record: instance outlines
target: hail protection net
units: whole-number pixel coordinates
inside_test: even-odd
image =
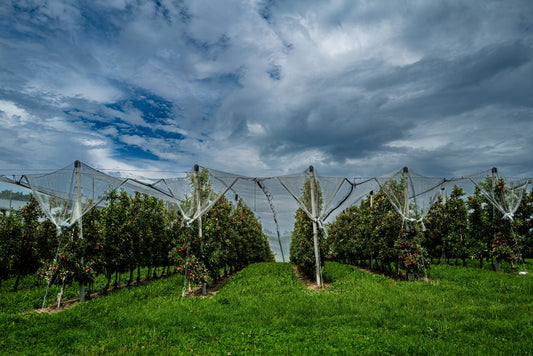
[[[228,192],[228,198],[238,200],[242,200],[254,213],[257,219],[261,222],[263,230],[269,241],[270,247],[274,254],[277,261],[288,262],[292,230],[294,225],[294,218],[298,205],[297,201],[291,196],[287,192],[278,179],[273,177],[253,178],[241,177],[232,188]]]
[[[423,218],[427,215],[433,203],[439,199],[440,192],[442,187],[445,182],[445,178],[423,176],[410,171],[406,167],[391,174],[376,178],[380,188],[385,194],[392,205],[405,222],[418,223],[425,229],[423,222]]]
[[[184,177],[168,178],[160,180],[150,185],[158,192],[159,197],[166,200],[171,199],[177,206],[187,224],[190,224],[203,215],[238,181],[239,176],[224,172],[199,167],[198,169],[187,173]]]
[[[226,197],[236,203],[240,200],[250,208],[261,223],[265,234],[269,240],[270,246],[277,261],[288,261],[293,227],[295,220],[295,214],[299,207],[312,219],[316,221],[325,235],[325,223],[334,219],[338,213],[357,202],[378,186],[375,180],[371,179],[358,181],[339,177],[327,177],[316,175],[312,175],[310,169],[301,173],[274,177],[253,178],[239,176],[237,180],[226,193]],[[223,172],[210,170],[210,177],[225,182],[222,186],[228,186],[234,176]],[[316,203],[314,216],[311,202],[311,180],[313,176]]]
[[[54,224],[58,229],[71,226],[75,223],[87,212],[96,205],[100,203],[110,192],[117,189],[124,184],[126,180],[113,177],[105,174],[76,160],[74,163],[64,168],[50,173],[38,174],[31,174],[22,176],[21,183],[31,189],[33,195],[39,203],[43,212]]]
[[[333,221],[337,216],[339,214],[349,207],[358,204],[363,198],[367,198],[379,189],[379,186],[376,180],[372,178],[363,178],[353,179],[343,178],[342,184],[336,194],[331,196],[331,201],[326,205],[321,218],[327,223]],[[319,181],[321,186],[333,186],[333,184],[337,183],[337,178],[325,177],[319,176]],[[331,185],[327,183],[333,183]]]
[[[294,198],[300,207],[309,217],[317,222],[325,234],[326,232],[324,226],[326,222],[331,221],[341,212],[348,207],[355,204],[375,189],[378,188],[376,182],[370,179],[357,182],[356,179],[350,180],[343,177],[330,177],[319,175],[310,168],[301,174],[284,176],[276,178],[289,195]],[[312,190],[314,194],[315,211],[313,215],[313,209]]]
[[[503,218],[512,221],[514,214],[520,205],[523,197],[527,190],[530,180],[527,178],[519,178],[505,177],[501,176],[495,168],[491,169],[493,170],[481,172],[477,174],[469,176],[468,179],[473,182],[483,196],[485,196],[493,205],[496,209],[502,213]]]

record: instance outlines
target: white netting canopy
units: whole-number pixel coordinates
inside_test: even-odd
[[[110,176],[92,168],[85,164],[79,161],[75,161],[74,163],[59,170],[53,172],[41,174],[30,174],[22,176],[21,183],[31,189],[33,195],[39,203],[44,214],[50,219],[58,229],[71,226],[79,220],[87,212],[102,201],[111,191],[115,190],[124,184],[126,180]]]
[[[223,196],[234,202],[240,199],[253,211],[260,222],[278,261],[287,261],[295,212],[299,207],[325,232],[324,226],[349,206],[357,204],[361,199],[381,189],[404,221],[421,223],[433,204],[455,185],[459,186],[468,194],[473,194],[475,186],[502,213],[504,218],[512,219],[531,180],[527,178],[502,178],[494,169],[459,178],[426,177],[404,168],[389,174],[374,178],[329,177],[320,175],[310,167],[302,173],[272,177],[248,177],[197,166],[192,170],[178,177],[163,178],[149,182],[130,178],[118,178],[102,172],[76,161],[62,169],[48,173],[20,175],[20,179],[12,179],[6,176],[0,176],[0,186],[16,187],[19,191],[29,188],[45,214],[59,228],[71,226],[92,208],[101,203],[111,191],[124,189],[131,193],[136,191],[150,195],[176,205],[186,223],[190,224],[203,215]],[[5,193],[0,201],[0,209],[18,208],[26,202],[4,198],[9,194]],[[315,205],[313,210],[310,189],[313,185],[315,190]]]
[[[468,179],[474,183],[479,190],[493,205],[496,209],[502,213],[504,219],[513,220],[514,214],[517,210],[527,189],[530,182],[530,178],[522,178],[504,177],[499,174],[496,167],[489,171],[484,171],[474,175],[468,176]]]
[[[405,222],[413,222],[420,223],[424,230],[423,220],[429,211],[432,205],[438,198],[440,191],[445,179],[437,177],[426,177],[413,172],[405,167],[391,174],[381,176],[376,179],[381,189],[385,194],[392,205]]]

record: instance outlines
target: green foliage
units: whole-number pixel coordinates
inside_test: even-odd
[[[533,258],[533,190],[530,190],[528,194],[525,194],[521,203],[515,215],[515,219],[514,232],[515,236],[518,240],[518,248],[522,253],[524,258]]]
[[[19,215],[12,211],[8,214],[4,214],[0,215],[0,281],[5,280],[15,273],[15,267],[20,264],[17,261],[19,248],[18,247],[23,235],[23,223]]]
[[[198,220],[189,228],[185,227],[183,219],[176,210],[167,209],[161,200],[137,192],[133,197],[123,190],[108,192],[105,207],[92,209],[83,216],[82,231],[79,224],[75,224],[70,228],[62,230],[60,235],[56,237],[56,229],[52,223],[44,219],[36,200],[32,199],[20,211],[3,212],[0,216],[0,281],[15,277],[14,289],[18,288],[19,281],[28,275],[40,276],[47,284],[61,285],[61,294],[69,285],[80,283],[88,285],[90,291],[99,275],[105,275],[108,289],[114,274],[115,278],[114,286],[118,286],[120,273],[129,272],[128,284],[132,283],[135,271],[137,271],[137,282],[141,281],[141,268],[146,270],[146,279],[156,277],[158,268],[169,271],[171,265],[184,274],[186,270],[194,283],[202,283],[219,278],[222,270],[237,271],[254,262],[274,260],[261,225],[250,209],[239,201],[235,207],[225,198],[220,199],[202,219],[203,227],[202,239],[198,237]],[[200,202],[195,190],[183,205],[188,213],[195,213],[199,203],[203,206],[217,195],[211,188],[208,170],[202,170],[198,175]],[[191,186],[196,187],[195,181],[191,180]]]
[[[302,209],[298,209],[295,216],[295,222],[292,234],[290,249],[290,259],[293,264],[297,265],[301,272],[308,278],[312,280],[316,280],[316,262],[314,246],[313,223],[312,221]],[[326,248],[324,242],[323,234],[318,229],[318,242],[320,249],[320,258],[323,260]]]
[[[498,210],[481,190],[489,191],[496,197],[502,196],[509,189],[502,180],[495,183],[489,178],[476,189],[473,196],[465,197],[464,191],[459,187],[454,187],[446,202],[439,200],[434,203],[425,219],[426,231],[422,232],[418,226],[402,221],[387,198],[402,196],[402,185],[398,182],[393,182],[387,185],[387,195],[381,190],[371,198],[374,204],[370,205],[370,198],[362,201],[359,207],[352,207],[341,213],[329,227],[328,256],[333,260],[365,267],[387,273],[394,273],[394,267],[408,274],[420,275],[429,266],[429,257],[437,259],[439,264],[442,258],[446,264],[455,259],[456,266],[460,260],[465,267],[470,259],[478,259],[481,268],[484,261],[490,261],[493,269],[498,270],[503,262],[509,263],[513,269],[520,260],[520,251],[525,251],[526,257],[531,253],[533,208],[531,193],[525,195],[513,220],[503,218],[503,214]]]
[[[273,261],[273,255],[269,247],[267,237],[263,234],[261,224],[255,217],[252,211],[240,201],[234,206],[226,197],[221,197],[201,219],[197,219],[187,231],[182,231],[174,237],[174,245],[169,255],[173,262],[177,264],[177,269],[183,273],[188,273],[194,283],[202,283],[219,279],[222,271],[228,272],[237,271],[254,262],[267,261]],[[194,193],[186,199],[183,210],[193,212],[198,203],[197,183],[200,187],[200,204],[203,205],[205,201],[213,199],[216,194],[212,190],[208,170],[201,170],[198,174],[198,184],[193,176],[190,183]],[[200,223],[202,228],[201,237],[199,233]]]
[[[337,261],[348,264],[355,265],[366,257],[366,249],[362,239],[360,239],[358,228],[365,225],[360,224],[360,217],[368,215],[360,213],[366,208],[364,204],[359,207],[353,206],[348,208],[337,217],[328,227],[328,241],[327,239],[328,251],[327,258],[331,260]]]
[[[11,211],[1,216],[0,221],[0,278],[5,279],[11,276],[16,276],[16,281],[13,287],[16,291],[18,287],[18,282],[22,276],[36,273],[39,268],[42,261],[50,256],[55,236],[48,233],[48,225],[39,222],[42,217],[42,213],[36,200],[32,197],[25,206],[17,211]]]
[[[232,223],[232,228],[235,232],[234,240],[230,241],[231,247],[231,252],[228,261],[234,270],[240,270],[250,264],[258,262],[274,262],[274,255],[270,249],[267,236],[263,232],[261,223],[255,217],[251,209],[244,204],[240,199],[232,211],[230,216]]]
[[[413,278],[423,275],[429,266],[425,248],[421,244],[420,232],[416,225],[406,225],[393,207],[384,191],[380,190],[376,194],[361,202],[359,207],[352,207],[341,213],[329,227],[328,234],[329,256],[331,260],[357,265],[389,274],[398,274],[401,269],[406,277]],[[401,185],[391,182],[388,186],[389,194],[395,195],[404,194]]]
[[[490,191],[495,196],[501,195],[508,189],[502,180],[493,184],[490,178],[480,184],[481,188],[476,188],[473,195],[464,200],[464,192],[459,187],[455,187],[445,204],[438,202],[434,204],[426,219],[426,225],[427,229],[424,241],[428,246],[431,256],[440,260],[441,256],[445,257],[445,262],[449,263],[451,258],[455,258],[455,265],[460,258],[464,267],[469,259],[477,259],[482,269],[484,261],[491,261],[493,269],[498,269],[501,262],[507,262],[514,268],[519,260],[521,250],[528,256],[528,239],[531,235],[532,217],[531,193],[525,194],[521,204],[512,221],[503,218],[503,214],[496,208],[481,190]]]
[[[463,190],[459,187],[455,186],[452,191],[445,205],[445,212],[447,233],[445,237],[445,244],[450,247],[450,253],[463,261],[463,265],[466,265],[466,260],[469,256],[474,245],[474,240],[467,234],[468,222],[468,213],[466,204],[462,197],[464,196]]]
[[[433,203],[425,219],[426,232],[424,233],[423,242],[424,245],[427,249],[430,257],[437,258],[440,264],[441,257],[445,260],[451,256],[451,252],[447,237],[449,230],[447,223],[447,216],[445,210],[446,206],[440,198],[439,200]]]
[[[114,191],[107,196],[107,206],[103,209],[101,217],[102,224],[103,246],[103,253],[102,257],[106,273],[109,279],[113,273],[127,271],[128,261],[132,257],[131,242],[131,232],[133,225],[129,223],[132,219],[130,209],[131,199],[125,191],[118,193]]]

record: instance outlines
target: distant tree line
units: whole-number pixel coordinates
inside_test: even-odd
[[[22,192],[16,192],[9,190],[2,190],[4,191],[0,191],[0,199],[10,200],[23,201],[29,201],[31,196],[30,194],[26,194]]]

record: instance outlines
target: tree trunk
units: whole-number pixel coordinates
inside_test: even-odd
[[[117,289],[118,285],[118,277],[119,273],[117,270],[115,273],[115,280],[113,285],[114,289]]]
[[[65,279],[63,279],[62,282],[60,291],[57,296],[57,308],[61,307],[60,306],[62,297],[64,293],[65,285]]]
[[[20,280],[20,276],[21,275],[17,274],[14,286],[13,285],[13,290],[16,291],[18,290],[18,288]]]
[[[133,281],[134,271],[134,269],[130,269],[130,273],[128,282],[127,283],[128,286],[130,286]]]
[[[109,289],[112,276],[112,273],[106,272],[106,277],[107,281],[105,286],[104,287],[104,291],[107,291]]]

